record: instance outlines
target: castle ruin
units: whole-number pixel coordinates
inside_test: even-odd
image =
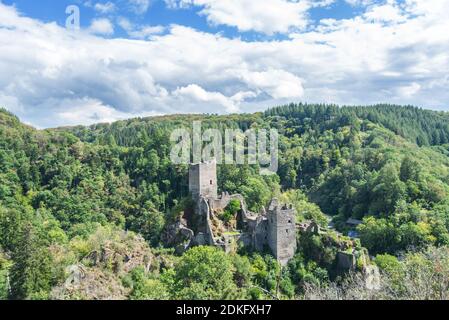
[[[280,204],[277,199],[273,199],[270,203],[267,210],[263,209],[261,213],[254,213],[247,210],[244,198],[240,194],[232,195],[226,192],[218,196],[216,160],[190,165],[189,174],[189,188],[194,204],[194,210],[185,220],[185,225],[182,226],[185,234],[191,234],[185,248],[195,245],[211,245],[219,247],[228,252],[234,251],[240,246],[261,252],[268,248],[274,256],[282,265],[286,265],[296,252],[296,227],[295,220],[296,212],[292,207]],[[239,202],[240,208],[231,220],[226,222],[219,218],[231,202]]]
[[[175,224],[169,226],[165,234],[165,243],[173,245],[180,254],[192,246],[209,245],[219,247],[228,253],[233,252],[242,247],[259,252],[271,252],[283,267],[293,258],[297,249],[297,232],[302,235],[315,235],[324,236],[335,241],[335,246],[338,250],[335,263],[338,272],[346,272],[358,269],[360,261],[367,279],[377,279],[378,273],[373,265],[369,264],[369,254],[358,247],[354,240],[344,238],[343,234],[335,233],[336,237],[330,234],[333,233],[313,221],[304,221],[296,224],[296,211],[293,207],[282,204],[276,199],[272,199],[267,208],[263,208],[258,214],[248,210],[243,196],[239,194],[232,195],[226,192],[218,196],[217,169],[216,160],[191,165],[189,169],[189,189],[192,199],[193,205],[187,207]],[[234,211],[231,218],[225,216],[229,213],[228,207],[235,208],[235,202],[239,203],[239,208]],[[370,286],[375,287],[376,282],[370,281]]]

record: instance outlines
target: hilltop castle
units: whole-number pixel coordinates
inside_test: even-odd
[[[239,245],[258,251],[262,251],[266,248],[270,250],[279,262],[284,266],[294,256],[296,249],[296,228],[295,221],[296,211],[290,206],[282,205],[274,198],[270,203],[267,210],[263,209],[261,213],[253,213],[247,210],[244,198],[240,194],[232,195],[226,192],[218,196],[217,187],[217,175],[216,160],[191,165],[189,171],[189,188],[194,204],[193,212],[184,217],[185,222],[180,224],[184,234],[189,238],[188,246],[195,245],[211,245],[219,247],[228,252],[236,250]],[[231,203],[240,203],[240,208],[231,221],[226,222],[219,218]]]
[[[243,247],[260,252],[269,250],[278,261],[284,266],[292,259],[297,249],[296,233],[317,235],[328,237],[337,249],[336,261],[336,268],[338,272],[346,272],[350,270],[355,270],[361,265],[369,287],[377,287],[379,277],[377,268],[369,263],[369,255],[365,248],[359,248],[353,239],[347,239],[342,235],[323,228],[313,221],[306,221],[296,224],[296,210],[290,206],[280,204],[277,199],[272,199],[267,209],[262,209],[261,213],[254,213],[247,210],[245,200],[241,194],[230,195],[227,191],[218,196],[217,171],[215,160],[191,165],[189,171],[189,189],[193,202],[193,206],[188,206],[178,221],[169,227],[164,236],[166,244],[175,246],[178,252],[183,252],[192,246],[209,245],[221,248],[226,252],[235,252],[239,247]],[[232,217],[227,216],[229,206],[234,211],[236,201],[240,207],[234,212]]]

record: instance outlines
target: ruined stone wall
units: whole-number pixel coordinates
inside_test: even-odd
[[[207,199],[203,198],[201,198],[201,200],[199,208],[200,209],[199,213],[203,218],[203,220],[205,224],[204,229],[205,239],[207,244],[210,245],[214,245],[215,243],[210,217],[210,208]]]
[[[275,198],[270,205],[267,216],[268,220],[268,244],[273,254],[282,265],[286,265],[288,262],[294,255],[296,251],[296,237],[295,214],[295,209],[280,206]]]
[[[209,214],[210,209],[208,203],[207,199],[203,197],[199,197],[195,205],[194,214],[190,217],[191,221],[190,220],[190,225],[195,235],[195,244],[200,245],[213,245],[213,237],[211,229]]]
[[[263,251],[265,246],[269,247],[274,255],[281,264],[285,265],[294,255],[296,251],[296,234],[295,217],[296,213],[294,209],[280,206],[277,200],[273,199],[267,213],[264,209],[261,214],[255,214],[247,211],[244,199],[241,195],[230,195],[224,192],[219,198],[217,195],[217,181],[216,162],[213,160],[208,162],[192,165],[189,170],[189,189],[196,204],[195,215],[198,222],[196,229],[195,243],[203,243],[219,247],[228,252],[235,250],[235,245],[239,242],[245,246],[250,247],[257,251]],[[239,214],[237,225],[239,233],[234,234],[230,233],[219,239],[214,237],[211,220],[211,216],[217,211],[222,210],[234,199],[240,200],[242,210]]]
[[[238,241],[240,243],[245,247],[250,248],[254,247],[253,246],[253,239],[251,234],[245,232],[245,233],[240,234]]]
[[[209,199],[209,203],[211,210],[222,210],[226,208],[232,200],[239,200],[242,206],[244,203],[244,201],[242,196],[237,194],[238,195],[231,195],[228,193],[222,193],[222,195],[218,198],[211,198]]]
[[[348,252],[338,252],[336,257],[337,261],[337,268],[340,270],[347,271],[355,269],[356,265],[356,259],[355,254]]]
[[[265,217],[260,216],[256,221],[254,229],[254,236],[253,245],[255,250],[258,251],[263,251],[264,247],[268,245],[268,219]]]
[[[189,191],[191,192],[192,196],[195,200],[199,198],[200,190],[200,166],[199,164],[197,165],[191,165],[189,169]]]

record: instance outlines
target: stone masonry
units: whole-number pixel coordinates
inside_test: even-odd
[[[268,209],[258,213],[253,213],[247,210],[244,199],[240,194],[232,195],[224,192],[218,197],[216,161],[212,161],[191,165],[189,172],[189,190],[195,205],[195,217],[191,219],[196,221],[196,230],[191,232],[195,235],[189,245],[213,245],[221,248],[227,252],[235,251],[238,246],[243,246],[258,251],[269,249],[276,258],[282,265],[286,265],[296,252],[296,230],[295,221],[296,211],[290,206],[282,205],[274,198],[270,203]],[[219,231],[217,225],[221,224],[218,218],[219,213],[223,211],[233,199],[240,202],[241,209],[236,218],[236,227],[231,230]]]
[[[194,199],[198,199],[202,196],[208,198],[217,199],[217,180],[216,161],[211,159],[211,161],[198,164],[191,166],[189,170],[189,190],[194,198]]]

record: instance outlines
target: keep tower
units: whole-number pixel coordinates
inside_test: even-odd
[[[213,160],[196,164],[190,166],[189,171],[189,190],[194,200],[198,200],[201,196],[207,198],[217,199],[218,195],[217,178],[217,166],[216,161],[214,158]]]

